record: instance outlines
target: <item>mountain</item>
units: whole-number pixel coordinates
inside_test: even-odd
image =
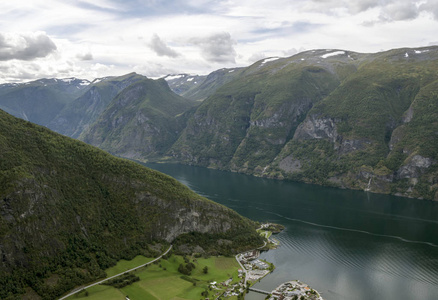
[[[197,238],[209,241],[215,251],[230,253],[261,242],[252,222],[241,217],[231,210],[199,196],[172,178],[130,161],[114,157],[96,148],[53,132],[48,129],[14,117],[0,110],[0,299],[15,299],[14,296],[53,299],[76,286],[104,276],[103,270],[122,258],[129,259],[139,254],[150,255],[160,251],[152,244],[170,242],[185,233],[197,232]]]
[[[86,142],[118,155],[129,158],[138,159],[163,155],[178,137],[179,133],[184,129],[186,118],[185,112],[196,105],[196,102],[184,98],[173,93],[164,79],[154,80],[144,78],[125,89],[111,102],[96,122],[81,135],[80,139]]]
[[[438,46],[418,49],[399,49],[373,54],[364,54],[340,50],[315,50],[301,53],[289,58],[262,60],[240,71],[239,77],[221,87],[201,104],[189,119],[186,127],[170,150],[169,155],[179,162],[276,178],[282,178],[347,188],[362,189],[378,192],[438,200],[437,169],[437,100],[436,96],[438,53]]]
[[[182,96],[190,90],[195,88],[205,80],[206,76],[193,75],[185,74],[170,74],[162,78],[168,83],[170,89],[175,93]]]
[[[0,85],[0,108],[17,117],[45,126],[63,109],[65,105],[69,103],[84,92],[87,88],[90,82],[89,81],[75,78],[67,78],[65,79],[42,79],[26,83],[14,84],[4,84]]]
[[[164,77],[172,91],[186,98],[197,101],[202,101],[216,92],[216,90],[225,84],[232,81],[239,76],[243,68],[224,68],[211,73],[207,76],[193,76],[184,74],[174,75],[169,75]]]
[[[240,71],[238,77],[223,86],[201,104],[189,121],[187,126],[173,146],[170,152],[177,160],[200,165],[223,169],[229,169],[241,172],[261,173],[270,162],[279,154],[285,143],[293,137],[296,128],[305,118],[307,113],[315,104],[323,99],[337,88],[344,77],[356,71],[356,67],[352,64],[347,56],[335,59],[328,59],[322,64],[317,63],[325,51],[315,53],[302,54],[291,58],[269,58],[258,62]]]
[[[108,105],[117,95],[120,92],[132,84],[146,78],[135,73],[131,73],[126,75],[117,77],[108,77],[94,80],[84,94],[67,104],[47,126],[49,128],[57,132],[71,137],[76,138],[94,122],[95,122]]]

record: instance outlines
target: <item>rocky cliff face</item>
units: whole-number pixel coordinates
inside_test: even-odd
[[[331,118],[326,118],[315,115],[311,115],[303,122],[299,126],[295,132],[294,137],[295,140],[299,140],[324,139],[328,139],[333,143],[337,142],[338,136],[335,120]]]

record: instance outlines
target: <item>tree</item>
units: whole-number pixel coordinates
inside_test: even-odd
[[[203,273],[206,274],[208,273],[208,268],[206,265],[203,269]]]

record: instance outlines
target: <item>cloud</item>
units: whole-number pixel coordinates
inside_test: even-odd
[[[264,53],[262,52],[258,52],[253,54],[248,58],[248,62],[253,63],[263,59],[267,57],[268,56]]]
[[[90,66],[90,68],[91,70],[96,71],[108,71],[114,68],[116,66],[112,65],[108,65],[99,63],[96,63]]]
[[[92,53],[88,52],[89,53],[81,53],[76,55],[76,57],[80,60],[84,61],[88,61],[93,60],[93,56]]]
[[[395,21],[408,20],[412,20],[418,17],[419,13],[419,9],[413,1],[399,1],[391,3],[383,7],[381,13],[379,17],[382,21]]]
[[[176,51],[172,49],[163,42],[157,34],[154,34],[149,44],[149,46],[157,55],[162,56],[166,56],[174,58],[180,56],[180,54],[176,52]]]
[[[189,41],[193,44],[197,46],[201,49],[201,54],[206,60],[210,62],[223,63],[229,63],[227,62],[235,63],[236,52],[233,46],[236,42],[232,39],[230,34],[227,32],[222,32],[207,37],[201,38],[193,38]]]
[[[379,4],[379,0],[361,0],[357,1],[354,1],[348,2],[348,8],[350,12],[354,14],[359,13],[378,6]]]
[[[153,62],[149,62],[148,64],[137,65],[133,67],[133,71],[134,71],[141,74],[147,74],[148,77],[154,78],[158,78],[164,76],[162,75],[179,73],[179,71],[178,70],[163,66],[162,64]]]
[[[311,0],[311,4],[307,5],[309,10],[325,14],[329,14],[337,10],[347,9],[350,14],[355,15],[374,9],[378,12],[378,22],[390,22],[416,19],[420,13],[420,5],[421,1],[403,0],[341,0],[343,1],[335,0]],[[435,0],[428,0],[424,5],[423,3],[424,10],[431,10],[438,5],[431,3]],[[363,23],[375,25],[376,21],[370,20]]]
[[[37,33],[15,34],[0,34],[0,61],[6,61],[15,59],[29,61],[38,58],[46,57],[57,49],[55,43],[43,32],[35,32]]]
[[[437,20],[438,22],[438,2],[437,2],[433,0],[429,0],[421,5],[420,6],[420,10],[429,12],[434,16],[435,20]]]

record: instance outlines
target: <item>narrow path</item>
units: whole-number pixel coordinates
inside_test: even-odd
[[[170,245],[169,249],[168,249],[158,257],[153,260],[149,262],[136,267],[125,271],[120,273],[104,279],[95,283],[91,284],[87,286],[78,288],[73,291],[65,296],[64,296],[58,299],[61,300],[62,300],[67,298],[81,291],[93,286],[98,285],[104,282],[119,276],[123,274],[140,268],[150,264],[158,260],[163,256],[165,255],[172,249],[173,245]]]

